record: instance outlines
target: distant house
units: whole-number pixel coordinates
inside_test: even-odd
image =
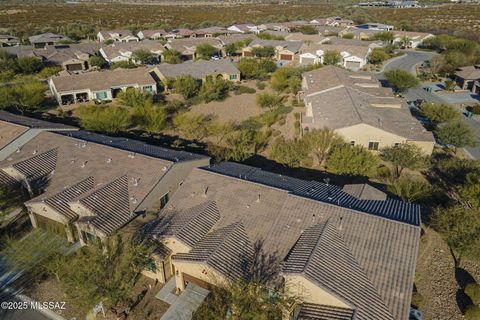
[[[18,37],[13,36],[9,35],[0,35],[0,47],[9,47],[16,46],[20,45],[20,41]]]
[[[197,37],[214,37],[231,34],[229,33],[232,33],[225,28],[216,26],[212,26],[214,27],[210,27],[198,29],[194,30],[195,33]]]
[[[247,24],[249,23],[245,24],[239,24],[233,25],[227,28],[227,30],[237,33],[256,33],[258,34],[262,30],[253,24]]]
[[[327,127],[337,132],[349,143],[353,145],[359,145],[373,151],[407,142],[417,145],[427,154],[432,154],[434,143],[433,134],[425,130],[415,117],[413,117],[405,100],[394,97],[391,89],[382,87],[379,82],[368,73],[356,73],[332,66],[327,66],[302,75],[302,91],[301,95],[306,107],[306,113],[301,115],[301,125],[304,132]]]
[[[326,18],[314,19],[309,22],[309,24],[317,26],[322,26],[341,27],[346,27],[351,26],[353,25],[353,21],[348,19],[344,19],[340,17],[328,17],[330,18]]]
[[[416,48],[425,40],[434,36],[433,34],[418,32],[398,31],[394,31],[394,38],[393,43],[398,45],[402,45],[408,48]],[[403,40],[407,40],[406,44]]]
[[[137,37],[142,40],[146,39],[157,40],[164,37],[167,33],[165,30],[161,29],[150,29],[148,30],[142,30],[137,33]]]
[[[371,52],[371,48],[367,46],[336,44],[321,44],[319,45],[313,45],[305,47],[302,54],[300,54],[300,64],[304,65],[307,64],[324,63],[324,56],[326,52],[337,52],[341,55],[341,59],[339,63],[342,67],[355,71],[357,71],[364,67],[367,63],[369,53]]]
[[[323,36],[335,36],[343,32],[348,28],[344,27],[336,26],[331,26],[327,25],[325,26],[317,26],[316,28],[319,34]]]
[[[123,61],[130,61],[135,62],[133,55],[135,51],[139,50],[143,50],[147,51],[151,53],[157,57],[159,62],[164,51],[164,47],[160,42],[152,40],[144,40],[142,41],[113,43],[112,45],[104,46],[100,49],[100,53],[103,57],[108,63],[113,63]]]
[[[464,90],[468,90],[473,93],[480,94],[480,65],[476,65],[474,66],[468,66],[459,68],[455,73],[455,79],[459,87]]]
[[[394,30],[394,26],[393,25],[389,25],[378,23],[364,23],[366,24],[361,24],[356,26],[357,28],[364,29],[372,30],[385,31],[390,31]]]
[[[371,39],[374,35],[382,31],[383,30],[373,29],[366,29],[355,27],[350,27],[345,29],[344,29],[338,33],[340,37],[341,36],[345,36],[347,34],[351,34],[353,35],[353,39],[362,40],[367,40]]]
[[[102,42],[109,41],[120,42],[124,42],[139,41],[139,38],[133,35],[133,33],[129,30],[110,30],[106,31],[102,31],[98,32],[97,37],[98,41]]]
[[[224,60],[213,60],[209,61],[201,60],[193,62],[187,62],[180,64],[160,64],[151,69],[152,74],[161,81],[187,75],[192,76],[192,77],[203,81],[208,77],[220,78],[234,82],[240,81],[240,72],[231,61],[223,59]]]
[[[273,47],[275,50],[275,54],[274,58],[279,61],[294,61],[296,56],[299,52],[303,42],[296,41],[270,40],[255,39],[246,47],[242,49],[242,57],[255,57],[254,48],[263,47]]]
[[[197,47],[201,45],[206,44],[210,45],[217,49],[218,49],[218,55],[221,56],[222,54],[223,45],[221,43],[218,39],[210,37],[203,37],[201,38],[174,39],[169,39],[165,46],[169,50],[174,50],[180,53],[182,60],[195,60],[197,57]]]
[[[69,37],[62,35],[50,33],[45,33],[41,34],[29,37],[29,42],[36,48],[45,48],[45,47],[54,45],[62,43],[68,43],[73,42]]]
[[[97,72],[90,72],[76,75],[58,76],[49,79],[49,86],[54,96],[60,105],[64,105],[73,103],[86,102],[93,100],[110,100],[115,99],[119,92],[132,88],[153,94],[157,94],[157,86],[155,81],[146,68],[139,67],[134,69],[120,69]]]
[[[196,34],[194,30],[184,28],[180,28],[178,29],[174,29],[169,32],[166,33],[164,37],[168,39],[172,39],[191,38],[195,38],[196,36]]]

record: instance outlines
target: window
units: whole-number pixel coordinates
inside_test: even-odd
[[[229,76],[229,80],[234,81],[232,80],[237,80],[237,74],[232,74]]]
[[[150,258],[149,257],[147,264],[147,270],[151,271],[153,273],[157,273],[157,269],[156,264],[154,259]]]
[[[369,150],[378,150],[379,146],[379,142],[376,142],[370,141],[368,147]]]
[[[399,147],[400,145],[400,143],[396,143],[395,142],[394,147]]]
[[[143,91],[151,93],[153,90],[152,86],[144,86],[143,89]]]
[[[96,98],[99,100],[103,100],[107,99],[107,92],[103,91],[105,92],[96,92]]]
[[[351,146],[355,146],[355,141],[353,140],[351,140],[350,143]]]
[[[160,209],[163,209],[166,205],[168,202],[169,198],[169,194],[167,193],[161,197],[160,200]]]

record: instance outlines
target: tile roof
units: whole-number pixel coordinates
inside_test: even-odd
[[[137,50],[145,50],[156,53],[160,53],[164,51],[164,46],[158,41],[152,40],[148,40],[125,42],[117,42],[101,48],[103,52],[109,60],[113,59],[119,56],[130,57],[133,52]]]
[[[283,47],[283,48],[292,52],[295,53],[299,52],[299,51],[303,44],[301,41],[297,41],[275,40],[254,39],[249,45],[249,47],[260,46],[264,47],[269,46],[276,48],[277,47]]]
[[[233,44],[233,43],[241,41],[244,41],[248,39],[253,41],[253,40],[258,38],[253,34],[234,34],[230,35],[218,36],[217,39],[219,39],[223,45]]]
[[[336,225],[328,220],[307,229],[303,232],[287,257],[283,270],[285,274],[301,274],[309,280],[338,295],[356,308],[355,319],[361,320],[388,319],[394,319],[387,307],[367,276],[336,229],[342,229],[342,222]]]
[[[13,142],[16,139],[28,130],[28,128],[24,126],[18,125],[11,123],[0,121],[0,149],[1,149]]]
[[[177,51],[182,53],[186,51],[191,52],[195,52],[197,46],[205,44],[209,44],[218,49],[222,49],[222,45],[218,39],[210,37],[202,37],[198,38],[190,38],[170,39],[165,45],[168,49]]]
[[[109,90],[113,87],[119,86],[136,85],[149,85],[156,84],[155,81],[149,73],[147,68],[141,67],[131,69],[119,69],[96,72],[91,72],[79,74],[53,77],[51,79],[55,87],[57,92],[61,92],[83,90],[99,91],[102,90]]]
[[[150,29],[146,30],[142,30],[139,32],[142,32],[144,37],[147,38],[149,38],[157,34],[161,35],[159,36],[164,36],[166,33],[167,32],[163,29]]]
[[[57,166],[58,154],[58,148],[54,148],[45,152],[37,154],[38,152],[34,150],[34,156],[21,161],[15,163],[10,166],[15,169],[23,175],[28,182],[33,181],[37,179],[45,177],[54,173]]]
[[[2,170],[0,170],[0,186],[14,186],[18,184],[18,181],[13,178]]]
[[[471,80],[476,80],[480,79],[480,65],[477,65],[473,66],[468,66],[459,68],[455,73],[456,76],[464,79]]]
[[[11,123],[33,129],[38,129],[61,130],[78,130],[75,127],[59,123],[56,123],[29,117],[18,115],[8,112],[0,110],[0,120],[7,123]],[[4,123],[0,123],[0,126],[4,126]]]
[[[242,277],[246,272],[253,256],[253,246],[250,242],[242,223],[238,222],[216,230],[206,236],[188,253],[179,253],[174,256],[172,260],[180,260],[196,262],[203,262],[227,277],[234,279]]]
[[[174,236],[184,243],[191,247],[193,247],[206,235],[220,218],[219,211],[214,202],[207,201],[206,203],[184,210],[178,211],[174,209],[170,210],[165,210],[160,218],[155,223],[155,227],[151,230],[151,234],[158,238],[169,236]]]
[[[226,59],[219,60],[212,60],[208,61],[204,60],[185,62],[181,64],[167,64],[163,63],[158,65],[153,68],[157,69],[164,77],[170,78],[178,77],[184,75],[189,75],[195,78],[202,79],[210,75],[224,74],[239,74],[240,72],[234,64],[230,61]]]
[[[335,226],[342,219],[343,227],[338,233],[356,261],[391,313],[397,319],[404,319],[408,317],[417,251],[420,234],[418,206],[397,201],[363,201],[343,192],[341,188],[308,181],[303,182],[276,174],[260,173],[253,168],[241,165],[237,168],[235,164],[227,163],[193,170],[173,196],[164,210],[176,210],[180,212],[203,204],[210,200],[215,203],[221,216],[207,237],[218,230],[239,222],[243,225],[250,244],[262,241],[264,252],[276,254],[283,261],[304,231],[308,228],[328,220]],[[229,260],[225,258],[216,262],[224,269]],[[360,206],[360,209],[350,208],[350,203],[341,199],[351,200],[351,205]],[[214,245],[213,244],[204,249],[208,253]],[[315,190],[311,190],[310,184],[316,185]],[[208,186],[208,193],[204,192]]]
[[[296,320],[354,320],[354,310],[352,309],[338,307],[323,305],[307,303],[303,303],[299,314]]]
[[[114,34],[118,34],[120,38],[131,36],[133,36],[133,33],[129,30],[122,30],[118,29],[116,30],[112,30],[102,31],[98,32],[103,36],[105,40],[112,39]]]
[[[36,35],[29,37],[29,42],[33,44],[36,43],[43,43],[54,42],[54,43],[62,41],[73,41],[68,37],[63,35],[50,33],[41,33],[43,34]]]
[[[348,184],[343,187],[343,191],[361,200],[377,200],[384,201],[387,199],[387,195],[383,192],[375,188],[368,184]]]

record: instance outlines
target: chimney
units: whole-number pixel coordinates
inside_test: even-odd
[[[134,186],[138,186],[138,183],[139,179],[135,178],[133,184]]]
[[[17,147],[16,153],[20,153],[21,149],[20,147]]]
[[[258,204],[260,201],[261,196],[259,193],[256,201]]]

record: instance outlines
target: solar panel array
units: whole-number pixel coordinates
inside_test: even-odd
[[[87,131],[79,130],[80,131],[64,132],[59,132],[61,134],[86,141],[109,146],[132,152],[170,161],[174,162],[194,160],[205,159],[205,156],[184,151],[180,151],[166,148],[145,143],[141,141],[120,137],[113,137]]]
[[[420,208],[417,204],[407,203],[396,199],[388,198],[385,200],[361,200],[347,193],[337,186],[333,185],[329,185],[314,181],[308,181],[261,170],[261,169],[231,162],[224,162],[204,168],[206,170],[233,177],[288,191],[293,194],[307,198],[374,215],[392,220],[419,226],[420,224]]]

